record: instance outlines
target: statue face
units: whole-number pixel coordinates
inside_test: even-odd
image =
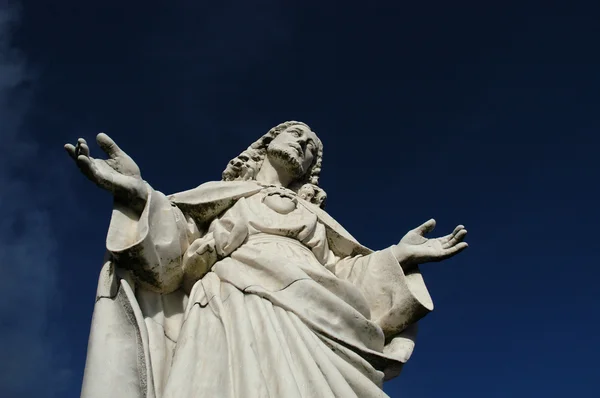
[[[289,127],[272,140],[267,149],[267,155],[271,163],[275,167],[287,171],[292,177],[297,178],[304,176],[309,169],[318,153],[318,139],[315,133],[310,130],[307,126],[301,125],[294,125]]]
[[[226,168],[223,173],[224,178],[229,177],[242,180],[249,180],[254,178],[256,174],[260,159],[256,159],[251,157],[245,150],[240,155],[233,159],[228,163]]]
[[[298,196],[310,202],[313,198],[315,193],[314,188],[311,187],[313,186],[305,185],[298,190]]]

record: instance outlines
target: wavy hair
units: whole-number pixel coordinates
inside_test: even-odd
[[[231,160],[222,174],[222,181],[248,180],[255,179],[267,153],[267,149],[271,141],[287,128],[298,125],[304,126],[310,129],[308,125],[302,122],[296,121],[287,121],[272,128],[265,134],[251,145],[239,155]],[[288,188],[295,192],[302,198],[323,208],[327,197],[325,191],[318,186],[322,164],[323,146],[320,140],[317,141],[317,155],[309,168],[303,177],[296,181]]]

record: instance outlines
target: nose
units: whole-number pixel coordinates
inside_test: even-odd
[[[307,144],[307,138],[306,134],[303,133],[300,137],[297,138],[297,142],[301,147],[303,151],[305,151]]]

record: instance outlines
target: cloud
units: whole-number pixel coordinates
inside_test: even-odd
[[[49,210],[51,198],[44,181],[44,170],[36,167],[40,149],[33,136],[26,131],[24,121],[31,102],[33,74],[29,71],[25,58],[11,45],[11,32],[19,21],[18,7],[1,4],[0,9],[0,291],[2,295],[0,301],[0,350],[2,357],[0,368],[0,394],[4,397],[59,396],[70,372],[57,365],[60,356],[48,336],[49,305],[57,296],[56,277],[58,266],[56,259],[57,242],[54,237]]]

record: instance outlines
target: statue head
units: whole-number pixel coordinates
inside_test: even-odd
[[[223,180],[227,181],[255,179],[265,159],[268,158],[270,163],[275,167],[283,169],[293,178],[288,187],[304,199],[323,207],[326,199],[326,194],[318,185],[322,161],[323,146],[315,133],[304,123],[296,121],[288,121],[274,127],[239,155],[230,161],[222,175]]]

